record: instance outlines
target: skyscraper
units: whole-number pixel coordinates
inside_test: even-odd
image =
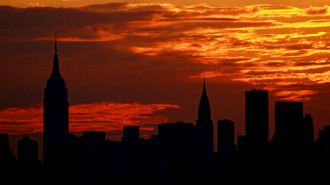
[[[196,125],[197,138],[199,146],[199,150],[202,158],[206,158],[210,156],[213,152],[213,126],[211,118],[211,111],[209,102],[208,97],[206,92],[205,81],[205,75],[204,77],[204,81],[202,94],[200,100],[198,111],[198,119]]]
[[[0,133],[0,182],[1,184],[16,185],[17,183],[17,169],[15,156],[13,155],[11,150],[9,148],[9,142],[8,133]]]
[[[91,155],[100,156],[104,155],[105,136],[106,135],[105,131],[83,131],[83,137],[87,143],[88,145],[88,154]]]
[[[140,136],[139,130],[139,126],[124,126],[123,129],[123,136],[122,140],[125,141],[135,141],[139,140]]]
[[[248,151],[259,152],[259,153],[263,151],[265,146],[268,142],[268,91],[262,90],[254,90],[250,91],[245,91],[245,113],[246,135],[246,145]]]
[[[41,169],[41,161],[38,160],[38,143],[36,140],[32,140],[28,137],[26,136],[21,139],[23,140],[18,141],[18,156],[19,176],[19,184],[25,185],[32,184],[39,184],[41,179],[40,171]]]
[[[171,156],[172,158],[175,157],[180,158],[178,157],[183,157],[187,158],[188,156],[193,154],[195,151],[195,144],[193,128],[193,124],[191,123],[178,122],[176,123],[169,123],[159,124],[158,127],[158,134],[160,141],[162,152],[164,152]]]
[[[0,133],[0,152],[5,152],[9,151],[9,144],[8,133]]]
[[[275,137],[278,142],[288,145],[297,144],[299,137],[299,133],[297,133],[297,129],[300,127],[303,120],[303,106],[302,102],[286,101],[280,101],[275,103]]]
[[[224,163],[224,168],[226,173],[229,173],[233,163],[233,156],[235,151],[234,138],[234,122],[230,120],[226,119],[222,120],[218,120],[218,152],[222,158]]]
[[[30,140],[30,138],[26,136],[21,139],[23,140],[18,141],[18,161],[21,163],[28,164],[30,165],[37,162],[38,160],[38,145],[37,141],[33,140]]]
[[[324,126],[322,131],[321,129],[319,132],[319,141],[318,141],[321,146],[323,146],[325,151],[330,151],[330,125],[326,125],[328,126]]]
[[[69,134],[68,119],[68,109],[67,90],[65,86],[65,82],[60,73],[59,69],[59,65],[57,52],[57,48],[56,35],[55,36],[55,52],[53,62],[53,68],[50,77],[47,82],[47,86],[44,90],[43,117],[43,158],[46,169],[54,169],[63,162],[62,159],[65,154],[64,149],[65,140]]]
[[[226,156],[232,155],[233,151],[235,150],[234,139],[234,122],[230,120],[226,119],[224,120],[218,120],[218,152],[223,155],[228,155]]]
[[[312,118],[311,114],[305,114],[304,118],[303,119],[302,123],[299,130],[300,130],[302,144],[305,145],[309,145],[309,146],[313,144],[314,142],[314,134],[313,117]]]

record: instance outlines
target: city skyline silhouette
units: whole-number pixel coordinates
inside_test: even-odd
[[[206,81],[205,72],[203,75],[203,81],[204,79],[203,86],[202,95],[199,101],[199,106],[198,111],[197,120],[202,119],[209,119],[211,122],[211,114],[210,105],[207,94],[206,93]],[[65,87],[65,83],[60,73],[59,59],[58,58],[57,51],[57,47],[56,32],[55,34],[55,40],[54,55],[51,73],[50,78],[50,80],[48,80],[47,85],[52,84],[52,80],[57,79],[61,81],[59,86],[64,86],[65,91],[68,91]],[[266,133],[266,134],[263,138],[264,141],[268,138],[267,140],[270,140],[274,137],[267,133],[269,131],[268,127],[268,118],[265,118],[263,118],[265,123],[267,123],[263,133]],[[245,91],[245,99],[247,99],[247,94],[256,94],[256,95],[261,93],[265,94],[265,93],[269,94],[267,90],[259,90],[253,89],[250,91]],[[213,150],[217,151],[218,145],[218,140],[216,139],[217,135],[215,135],[212,141]],[[260,109],[262,111],[267,111],[263,114],[266,114],[268,116],[268,101],[267,101],[264,107],[262,107],[266,110]],[[212,124],[212,130],[217,129],[217,124],[213,123]],[[81,136],[83,131],[81,133],[77,132],[73,132],[78,136]],[[266,97],[264,97],[262,101],[268,100],[268,96],[267,94]],[[35,136],[34,137],[32,133],[32,137],[38,138],[39,142],[40,142],[40,136]],[[14,152],[17,156],[17,149],[18,148],[14,147]],[[68,126],[64,126],[67,127],[63,130],[67,130],[65,134],[68,134]],[[63,94],[63,98],[66,98],[67,94]],[[281,101],[283,102],[294,102],[296,101]],[[237,146],[237,139],[234,139],[235,143]],[[212,134],[217,134],[217,132],[213,131],[212,132]],[[247,115],[245,115],[245,119],[249,119]],[[150,136],[148,136],[144,138],[149,138],[153,135],[148,135]],[[120,138],[118,139],[113,139],[117,141],[121,140],[121,138]],[[238,136],[235,131],[235,138]],[[42,152],[43,151],[43,147],[38,147],[40,148],[38,150],[41,148]],[[259,101],[254,99],[253,99],[250,101]],[[250,121],[245,120],[245,124]],[[17,137],[22,137],[25,135],[20,135]],[[205,111],[199,111],[201,110],[199,109],[203,110],[204,107]],[[123,134],[119,134],[119,136],[123,136]],[[43,156],[39,158],[43,160]],[[48,88],[45,88],[45,94],[47,90],[46,89]],[[247,107],[245,107],[245,110],[248,110]],[[69,106],[67,105],[62,105],[67,107]],[[161,125],[162,122],[157,123]],[[46,93],[44,99],[45,98],[47,97]],[[260,126],[258,126],[257,129],[259,128],[260,130]],[[18,142],[18,138],[13,140],[17,140]],[[303,103],[301,102],[296,102],[297,103]],[[44,112],[44,114],[47,114],[45,111]],[[207,118],[202,118],[204,117],[209,117]],[[39,151],[39,156],[41,154]],[[282,102],[278,101],[277,103]],[[247,106],[247,103],[244,105]],[[246,111],[245,114],[248,114]],[[68,114],[66,117],[69,117]],[[179,121],[183,121],[181,120],[176,120]],[[67,104],[69,103],[65,103],[63,104]],[[250,104],[254,104],[256,103],[252,103]],[[67,114],[69,113],[65,113],[63,114]],[[45,115],[44,116],[44,120],[45,119]],[[301,114],[303,114],[302,111]],[[64,123],[67,124],[69,123]],[[257,140],[259,139],[254,139]],[[42,156],[44,155],[43,153]]]
[[[0,5],[1,40],[0,47],[0,167],[1,184],[26,185],[32,184],[65,185],[162,185],[201,184],[214,185],[227,184],[250,185],[305,184],[326,184],[329,180],[330,150],[330,88],[329,31],[330,7],[326,1],[300,2],[290,0],[270,1],[264,4],[263,0],[253,0],[229,2],[219,1],[188,2],[184,1],[125,2],[121,0],[115,3],[106,0],[88,1],[56,1],[29,2],[4,0]]]
[[[269,141],[268,96],[268,90],[257,90],[245,91],[245,122],[246,134],[238,137],[237,145],[235,145],[235,123],[229,119],[218,120],[217,134],[214,135],[214,126],[211,114],[210,102],[207,94],[205,74],[202,91],[198,107],[196,124],[183,122],[163,123],[158,125],[158,134],[152,135],[149,140],[140,136],[140,125],[123,126],[123,135],[121,141],[113,141],[106,139],[106,131],[102,130],[94,131],[86,129],[80,137],[69,133],[69,105],[65,81],[60,74],[57,50],[57,41],[55,32],[55,48],[52,71],[44,91],[43,118],[43,156],[41,161],[38,156],[38,142],[25,136],[17,143],[18,147],[17,161],[10,148],[8,133],[0,134],[0,174],[4,183],[9,184],[50,184],[57,185],[62,184],[95,185],[112,184],[120,185],[143,184],[157,185],[196,184],[267,184],[291,184],[307,182],[323,183],[329,179],[324,174],[330,172],[327,166],[330,162],[329,153],[330,139],[329,125],[320,132],[320,136],[315,142],[313,118],[311,114],[303,114],[303,102],[289,101],[276,101],[275,106],[275,133]],[[217,151],[215,151],[215,139],[217,143]]]

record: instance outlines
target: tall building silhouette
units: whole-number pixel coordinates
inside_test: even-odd
[[[87,143],[88,147],[88,154],[91,155],[101,156],[104,155],[105,136],[105,131],[83,131],[83,137]]]
[[[324,126],[322,131],[321,129],[319,132],[319,140],[318,142],[326,148],[326,151],[330,152],[330,125],[326,125],[328,126]]]
[[[223,155],[231,155],[234,150],[235,150],[234,139],[234,122],[230,120],[226,119],[224,120],[218,120],[218,152]]]
[[[158,135],[162,146],[163,152],[169,154],[172,158],[177,157],[177,158],[182,157],[187,157],[188,155],[192,155],[195,151],[195,142],[193,128],[193,124],[191,123],[178,122],[176,123],[166,123],[158,125]]]
[[[37,141],[33,140],[30,140],[30,138],[26,136],[21,139],[23,140],[18,141],[18,162],[27,164],[36,163],[38,160],[38,145]]]
[[[78,176],[79,182],[78,184],[84,185],[88,185],[92,184],[96,185],[100,185],[102,184],[103,176],[103,172],[106,166],[104,165],[105,161],[104,159],[105,155],[105,131],[83,131],[83,141],[85,142],[86,146],[84,156],[80,162],[79,160],[79,165]]]
[[[231,170],[230,169],[233,159],[233,155],[236,149],[234,143],[234,122],[230,120],[226,119],[222,120],[218,120],[218,146],[218,152],[222,158],[224,163],[225,170],[227,173]]]
[[[211,118],[211,111],[208,97],[206,91],[205,81],[205,77],[204,75],[204,80],[203,89],[199,104],[198,113],[198,119],[196,124],[197,140],[201,157],[204,158],[208,158],[213,152],[213,124]]]
[[[39,184],[40,183],[41,171],[41,161],[38,160],[38,143],[36,140],[32,140],[28,137],[26,136],[21,139],[23,140],[18,141],[18,156],[19,176],[19,180],[20,184],[25,185]]]
[[[239,135],[238,137],[237,135],[237,148],[238,152],[243,153],[245,152],[246,148],[246,136]]]
[[[57,48],[56,35],[55,36],[55,52],[53,62],[53,68],[50,77],[47,82],[47,86],[44,90],[43,115],[43,156],[44,164],[46,169],[53,169],[53,170],[63,163],[63,159],[65,154],[64,148],[65,140],[68,136],[69,132],[68,121],[68,109],[67,90],[65,86],[65,82],[60,73],[59,68],[59,64],[57,52]]]
[[[17,165],[15,157],[10,149],[9,144],[8,133],[0,133],[0,184],[16,185],[17,183],[17,174],[18,170],[17,169]]]
[[[139,140],[140,136],[139,130],[139,126],[124,126],[123,129],[123,136],[122,140],[125,141],[135,141]]]
[[[314,134],[313,117],[312,118],[311,114],[305,114],[305,115],[299,129],[301,134],[300,138],[302,142],[302,144],[311,146],[314,142]]]
[[[9,151],[9,143],[8,134],[6,133],[0,133],[0,152],[5,152]]]
[[[297,130],[300,127],[303,120],[303,106],[302,102],[286,101],[278,101],[275,105],[275,137],[278,142],[288,145],[296,145],[298,141],[299,137]]]
[[[253,90],[251,91],[245,91],[245,115],[246,133],[247,151],[253,151],[253,156],[256,152],[261,153],[268,142],[268,91],[262,90]]]
[[[158,168],[160,180],[158,184],[162,185],[171,184],[193,184],[192,180],[195,178],[194,173],[196,170],[194,160],[195,152],[196,148],[194,134],[194,127],[192,123],[176,122],[178,123],[166,123],[158,125],[159,152],[158,159]]]

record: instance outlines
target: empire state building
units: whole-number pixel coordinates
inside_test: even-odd
[[[57,48],[56,35],[55,36],[55,52],[53,62],[53,67],[51,75],[47,82],[47,86],[44,90],[43,115],[43,157],[45,168],[51,171],[57,169],[62,165],[63,161],[64,151],[64,147],[65,141],[69,133],[68,120],[68,109],[67,90],[65,86],[65,82],[60,73],[59,68],[59,64],[57,52]]]

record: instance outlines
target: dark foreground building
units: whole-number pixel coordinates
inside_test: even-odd
[[[254,90],[250,91],[245,91],[245,117],[246,135],[246,139],[247,149],[250,155],[256,156],[257,157],[261,157],[258,155],[263,155],[265,148],[268,143],[268,135],[269,137],[268,130],[268,91],[262,90]]]
[[[38,158],[38,143],[36,140],[32,140],[28,137],[26,136],[21,139],[23,140],[18,141],[18,157],[17,159],[19,171],[19,183],[22,185],[33,185],[42,184],[42,167],[41,162]]]
[[[56,37],[55,38],[55,52],[53,62],[53,68],[50,77],[47,82],[47,86],[44,91],[43,116],[43,158],[45,173],[55,179],[61,179],[64,171],[65,173],[65,167],[66,163],[65,158],[67,157],[67,153],[65,151],[65,141],[68,137],[69,132],[68,121],[69,114],[68,116],[69,109],[68,104],[67,91],[64,80],[61,75],[59,69],[59,64],[57,52]]]
[[[18,170],[17,163],[15,157],[12,152],[9,148],[9,143],[8,134],[6,133],[0,133],[0,184],[3,184],[14,185],[18,184]]]
[[[211,118],[211,112],[209,100],[206,91],[205,82],[205,78],[204,76],[204,81],[202,94],[200,100],[198,110],[198,119],[196,123],[197,142],[198,144],[200,155],[201,160],[206,162],[212,155],[214,150],[213,149],[213,124]]]

